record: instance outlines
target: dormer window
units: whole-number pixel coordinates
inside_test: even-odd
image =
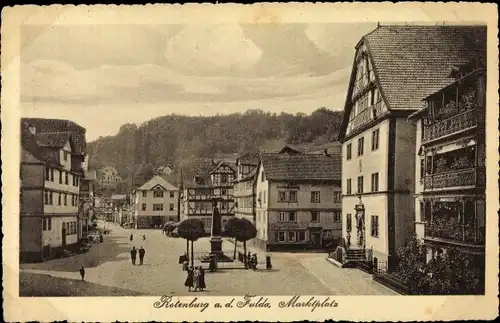
[[[67,151],[63,151],[63,156],[65,162],[66,160],[67,162],[68,158],[69,153]]]
[[[36,135],[36,127],[30,124],[29,126],[28,124],[28,128],[29,132],[33,135]]]
[[[202,182],[203,182],[201,177],[202,176],[196,175],[194,178],[195,183],[198,184],[202,184]]]

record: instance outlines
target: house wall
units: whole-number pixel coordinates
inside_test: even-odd
[[[265,248],[268,240],[269,235],[268,228],[268,204],[270,199],[269,186],[269,182],[265,176],[265,171],[261,163],[257,172],[256,186],[255,193],[256,205],[255,209],[256,215],[256,219],[255,223],[257,231],[257,237],[254,239],[256,244],[260,246]]]
[[[177,204],[179,191],[175,190],[170,190],[164,191],[164,197],[154,197],[154,193],[153,189],[148,191],[137,191],[136,198],[136,211],[135,213],[137,217],[146,216],[166,216],[170,217],[173,216],[177,217],[178,206]],[[163,204],[163,211],[153,211],[153,204]],[[142,209],[142,204],[146,203],[146,209],[144,212]],[[170,210],[170,205],[173,204],[173,210]],[[143,196],[143,192],[146,192],[146,197]],[[173,196],[171,197],[170,193],[173,193]]]

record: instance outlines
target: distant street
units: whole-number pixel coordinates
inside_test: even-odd
[[[273,271],[264,270],[265,255],[261,252],[257,252],[260,265],[258,270],[230,269],[221,269],[215,273],[206,272],[207,290],[202,292],[190,292],[183,286],[186,274],[178,263],[178,256],[185,252],[186,244],[184,239],[167,237],[159,230],[145,230],[123,229],[111,223],[112,234],[104,237],[104,243],[93,245],[88,253],[38,264],[21,264],[21,295],[71,296],[124,295],[157,295],[172,294],[181,296],[192,295],[197,293],[205,295],[243,295],[247,294],[284,295],[299,294],[330,295],[396,295],[392,291],[372,281],[371,276],[356,269],[340,269],[327,262],[324,253],[272,253]],[[138,248],[142,246],[146,249],[145,263],[141,266],[135,266],[131,263],[129,251],[132,246]],[[210,247],[208,237],[195,242],[195,253],[209,252]],[[232,257],[234,245],[228,241],[223,242],[224,253]],[[82,264],[86,269],[85,282],[81,282],[78,270]],[[134,233],[134,239],[131,244],[128,237]],[[146,234],[146,241],[142,240],[142,234]],[[252,253],[256,250],[250,249]]]

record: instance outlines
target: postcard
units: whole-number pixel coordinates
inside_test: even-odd
[[[495,4],[467,3],[260,3],[121,6],[19,6],[3,8],[1,33],[2,131],[3,295],[6,321],[172,321],[397,321],[494,319],[498,314],[498,83],[498,12]]]

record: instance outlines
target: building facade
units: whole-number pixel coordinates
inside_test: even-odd
[[[333,244],[338,242],[341,236],[341,163],[340,156],[309,155],[304,154],[270,153],[261,153],[256,178],[256,220],[257,236],[254,242],[261,248],[272,250],[334,248]]]
[[[462,59],[449,53],[469,46],[467,42],[474,41],[476,34],[470,28],[459,26],[381,26],[363,37],[357,45],[339,138],[343,146],[342,170],[343,194],[342,206],[343,212],[343,238],[348,249],[369,250],[374,262],[387,262],[388,269],[397,266],[397,251],[414,232],[415,155],[416,126],[407,122],[407,116],[422,108],[422,99],[449,82],[448,75],[453,64]]]
[[[162,228],[165,223],[169,221],[178,222],[178,209],[179,189],[165,180],[162,176],[157,175],[136,190],[135,195],[135,217],[137,228]]]
[[[76,249],[79,241],[82,237],[82,221],[83,217],[80,206],[80,187],[85,174],[83,168],[85,145],[85,129],[70,121],[51,119],[35,119],[27,118],[21,120],[21,141],[20,190],[20,260],[25,261],[40,261],[51,258],[55,252]]]
[[[181,214],[181,221],[188,218],[195,218],[201,220],[204,224],[205,230],[208,235],[211,231],[212,225],[213,198],[218,200],[218,207],[221,217],[221,232],[225,232],[225,225],[230,218],[234,217],[235,212],[234,201],[234,183],[236,179],[236,172],[233,165],[225,161],[216,162],[212,161],[198,165],[199,167],[195,172],[194,180],[190,183],[185,183],[182,203],[183,207]]]
[[[237,177],[234,187],[235,216],[239,218],[244,218],[255,224],[256,216],[255,212],[256,202],[256,195],[255,191],[256,187],[256,180],[257,168],[259,161],[259,154],[255,153],[248,153],[236,159]]]
[[[115,185],[123,181],[115,167],[111,166],[107,166],[98,170],[98,181],[101,186],[104,187],[117,186]]]
[[[415,228],[417,236],[423,240],[427,250],[427,260],[435,258],[449,247],[453,246],[477,255],[478,264],[484,268],[485,229],[485,187],[486,181],[485,150],[486,68],[484,56],[476,56],[467,64],[457,66],[451,75],[454,79],[452,83],[426,98],[426,107],[411,116],[410,119],[417,124],[416,165],[418,165],[416,172],[416,193]]]

